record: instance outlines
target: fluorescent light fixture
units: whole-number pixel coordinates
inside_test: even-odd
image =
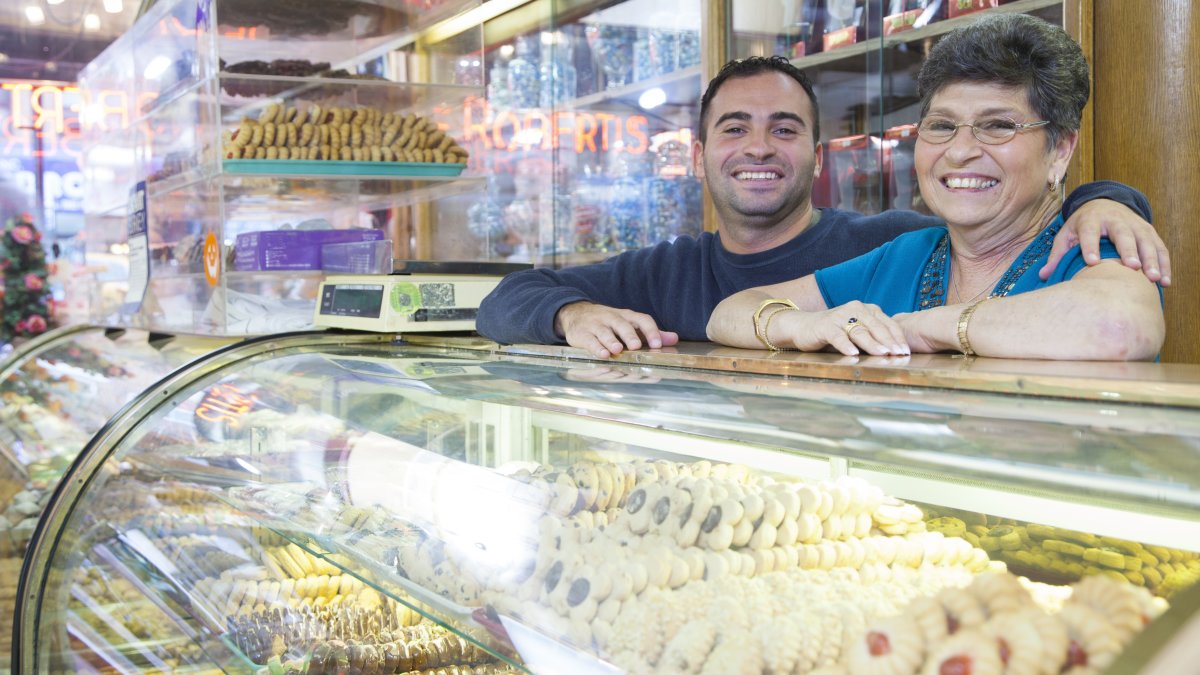
[[[157,80],[170,67],[172,63],[171,59],[163,55],[158,55],[153,58],[146,66],[143,72],[144,78],[148,80]]]
[[[30,24],[35,25],[42,25],[45,21],[45,13],[39,5],[29,5],[25,7],[25,14]]]
[[[427,30],[423,40],[429,43],[438,43],[488,21],[528,2],[528,0],[490,0],[472,9],[433,26]]]
[[[101,24],[99,16],[93,13],[89,13],[85,15],[83,23],[85,30],[90,31],[94,31],[99,30]]]
[[[638,103],[641,108],[645,110],[651,110],[661,105],[666,102],[666,93],[661,87],[654,87],[643,92],[639,98]]]
[[[123,4],[122,0],[103,0],[103,5],[106,12],[115,14],[123,11]]]

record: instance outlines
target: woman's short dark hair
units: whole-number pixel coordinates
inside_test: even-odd
[[[1031,106],[1041,120],[1050,121],[1046,127],[1048,144],[1052,148],[1063,133],[1079,130],[1082,113],[1090,95],[1089,69],[1081,49],[1062,28],[1030,15],[1007,13],[987,16],[948,33],[932,48],[918,75],[918,93],[922,103],[921,116],[925,116],[935,94],[948,85],[963,82],[983,83],[1022,88],[1026,91]]]
[[[820,137],[818,104],[812,83],[807,76],[787,59],[778,55],[769,57],[753,56],[728,62],[710,82],[701,99],[699,139],[702,144],[706,139],[710,104],[719,89],[726,80],[753,76],[762,73],[772,71],[784,73],[799,83],[809,98],[813,114],[813,132],[814,144],[819,142]]]

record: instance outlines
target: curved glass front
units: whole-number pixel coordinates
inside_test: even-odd
[[[32,550],[19,624],[25,671],[56,672],[86,664],[96,668],[302,672],[510,671],[559,672],[662,671],[734,664],[782,669],[801,655],[811,666],[845,664],[860,633],[923,596],[949,604],[978,586],[980,572],[1009,570],[1001,594],[1039,616],[1074,616],[1065,586],[1086,577],[1148,621],[1200,574],[1200,410],[1081,402],[549,359],[404,345],[352,344],[333,336],[233,350],[239,358],[201,363],[91,458],[94,469],[61,494]],[[744,645],[809,644],[837,646],[789,657]],[[1122,627],[1103,658],[1113,658],[1141,628]],[[996,609],[979,612],[979,631]]]
[[[17,581],[25,549],[39,518],[61,476],[89,440],[122,406],[163,376],[228,341],[191,337],[153,336],[142,331],[125,331],[87,327],[65,330],[13,355],[13,360],[5,364],[0,387],[0,483],[0,581],[0,610],[11,616]],[[9,634],[1,635],[0,653],[7,658]]]

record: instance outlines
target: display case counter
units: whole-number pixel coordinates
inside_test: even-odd
[[[206,338],[153,335],[140,331],[111,330],[92,326],[72,326],[48,333],[21,346],[6,359],[0,369],[0,505],[0,613],[11,618],[18,575],[27,543],[39,516],[61,476],[95,432],[126,403],[169,372],[228,342]],[[0,637],[0,650],[7,659],[9,635]]]
[[[245,342],[181,369],[107,425],[70,470],[35,533],[20,583],[14,670],[56,673],[72,667],[287,672],[786,672],[860,673],[879,666],[912,673],[967,662],[999,670],[1002,654],[1044,667],[1132,672],[1166,649],[1200,604],[1200,397],[1186,395],[1188,373],[1176,369],[1152,382],[1153,370],[1095,375],[1098,391],[1063,366],[952,359],[877,361],[740,352],[695,345],[598,362],[561,348],[500,347],[482,340],[394,340],[387,335],[300,334]]]

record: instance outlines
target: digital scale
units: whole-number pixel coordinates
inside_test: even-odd
[[[321,283],[314,321],[316,326],[388,333],[466,331],[474,330],[479,305],[506,273],[531,268],[531,264],[483,262],[451,262],[392,260],[392,273],[384,275],[331,275]]]

